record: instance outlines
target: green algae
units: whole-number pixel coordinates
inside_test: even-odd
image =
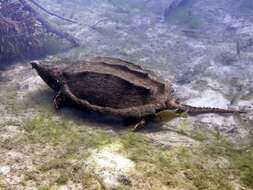
[[[38,168],[39,172],[46,179],[53,178],[52,182],[49,186],[66,184],[69,180],[82,184],[87,189],[93,189],[90,187],[95,187],[98,189],[104,189],[103,184],[100,179],[91,169],[87,169],[82,163],[89,158],[92,151],[111,144],[117,142],[123,145],[119,152],[120,153],[135,163],[135,171],[130,175],[131,187],[123,184],[118,189],[197,189],[208,189],[212,190],[221,189],[231,190],[235,189],[235,183],[247,189],[252,188],[252,159],[252,155],[253,149],[249,146],[237,146],[229,142],[225,141],[221,134],[216,131],[203,130],[197,135],[191,135],[196,132],[190,127],[188,121],[183,119],[177,129],[180,134],[185,134],[201,141],[201,145],[195,145],[190,147],[182,146],[169,147],[158,144],[154,144],[141,133],[134,133],[127,130],[118,134],[105,132],[104,130],[92,129],[88,126],[74,122],[70,118],[66,118],[61,115],[55,116],[52,113],[40,114],[24,124],[24,128],[26,132],[26,137],[23,142],[30,144],[50,144],[61,147],[64,151],[49,159],[40,164]]]

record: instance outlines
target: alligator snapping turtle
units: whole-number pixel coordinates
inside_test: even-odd
[[[170,83],[166,82],[153,73],[152,71],[146,70],[137,65],[117,58],[101,57],[95,57],[88,61],[83,61],[78,63],[53,65],[43,64],[36,61],[31,62],[32,67],[36,69],[41,78],[54,90],[58,92],[54,99],[54,104],[57,110],[65,102],[69,102],[81,108],[105,114],[110,114],[122,117],[135,119],[136,122],[133,129],[135,129],[144,125],[146,118],[164,110],[176,110],[179,112],[185,112],[197,114],[206,113],[244,113],[240,111],[215,108],[199,107],[194,107],[180,103],[174,96],[174,91]]]

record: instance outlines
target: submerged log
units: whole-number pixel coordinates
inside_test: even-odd
[[[59,29],[49,22],[36,10],[36,6],[33,7],[27,0],[10,1],[8,0],[1,0],[0,3],[0,64],[3,62],[10,61],[22,58],[31,57],[44,56],[48,51],[47,46],[48,38],[53,39],[49,34],[53,33],[55,35],[70,42],[72,47],[80,46],[78,40],[69,34]]]
[[[80,45],[77,39],[69,34],[63,31],[59,30],[53,25],[46,20],[46,19],[41,16],[41,14],[36,11],[30,4],[25,1],[27,0],[19,0],[22,4],[39,22],[45,27],[47,31],[56,34],[58,36],[67,40],[75,47],[78,47]]]
[[[39,8],[44,11],[48,14],[52,16],[54,16],[62,20],[72,23],[78,23],[76,21],[63,17],[51,12],[52,11],[50,11],[46,9],[38,3],[37,2],[33,0],[29,0],[29,1]]]
[[[166,20],[171,16],[172,12],[182,5],[188,1],[190,0],[173,0],[165,10],[164,13],[164,19]]]

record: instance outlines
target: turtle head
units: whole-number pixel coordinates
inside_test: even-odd
[[[32,67],[32,69],[36,69],[40,63],[39,61],[35,60],[30,63]]]
[[[61,78],[62,74],[62,73],[61,69],[56,66],[47,64],[41,63],[38,61],[33,61],[29,64],[31,64],[32,68],[36,70],[39,75],[53,90],[58,91],[60,88],[60,84],[59,82]]]

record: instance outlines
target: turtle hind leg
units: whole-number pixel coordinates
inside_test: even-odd
[[[137,131],[145,126],[146,122],[146,119],[142,118],[139,120],[138,120],[131,125],[130,126],[133,132],[134,130],[134,132]]]
[[[54,106],[56,110],[59,110],[63,105],[65,101],[64,95],[63,94],[61,90],[56,94],[56,95],[53,100]]]

